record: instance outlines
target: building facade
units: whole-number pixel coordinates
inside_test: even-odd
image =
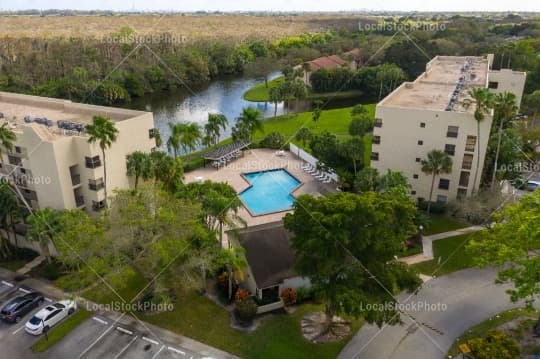
[[[382,174],[389,170],[401,171],[409,178],[412,197],[428,199],[431,186],[432,176],[421,172],[421,162],[431,150],[437,149],[445,152],[452,158],[453,164],[451,173],[438,176],[435,182],[432,201],[442,202],[468,196],[479,187],[492,121],[492,110],[480,124],[480,139],[477,134],[477,124],[473,116],[474,105],[468,108],[463,107],[463,101],[468,98],[468,90],[477,87],[492,88],[494,92],[513,91],[520,102],[525,81],[525,73],[508,70],[491,71],[491,64],[494,56],[490,55],[486,57],[437,56],[426,65],[426,70],[414,82],[405,82],[376,105],[375,124],[373,135],[372,166]],[[476,170],[478,173],[477,181],[473,184]],[[481,158],[477,167],[477,156]]]
[[[91,123],[93,116],[99,115],[110,119],[118,130],[118,138],[106,152],[107,170],[107,187],[110,195],[114,189],[130,188],[131,180],[127,175],[126,156],[134,151],[151,152],[155,146],[153,113],[146,112],[82,104],[64,100],[0,92],[0,111],[3,116],[0,123],[7,122],[17,137],[13,153],[2,148],[3,160],[0,175],[15,182],[27,204],[34,208],[72,209],[79,208],[89,212],[98,211],[104,207],[104,171],[102,154],[98,144],[88,144],[88,137],[84,132],[84,126]]]

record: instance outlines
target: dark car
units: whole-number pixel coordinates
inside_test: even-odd
[[[43,303],[44,299],[43,295],[38,292],[32,292],[15,298],[11,300],[4,306],[0,312],[0,318],[3,320],[14,323],[18,323],[22,318],[32,310],[39,307]]]

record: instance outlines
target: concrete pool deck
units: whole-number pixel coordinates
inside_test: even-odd
[[[277,156],[275,150],[265,149],[244,150],[244,156],[239,158],[225,166],[216,170],[208,163],[206,168],[200,168],[185,174],[185,183],[198,182],[201,179],[216,182],[226,182],[234,188],[238,194],[247,188],[251,185],[240,174],[245,173],[275,169],[284,168],[303,183],[291,193],[296,197],[303,194],[310,194],[314,196],[318,196],[335,191],[336,183],[323,184],[310,175],[303,171],[301,167],[305,162],[287,151],[281,156]],[[290,211],[285,211],[257,216],[252,216],[244,206],[239,210],[239,214],[246,222],[248,227],[268,223],[279,221]]]

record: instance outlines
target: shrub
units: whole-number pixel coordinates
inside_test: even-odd
[[[281,291],[281,295],[280,296],[285,306],[289,306],[295,304],[297,301],[298,297],[297,292],[295,289],[291,288],[286,288]]]
[[[285,143],[285,138],[281,133],[275,132],[270,132],[260,143],[261,147],[263,147],[273,149],[278,149],[282,148]]]
[[[518,359],[520,356],[520,350],[516,342],[509,337],[503,332],[498,330],[494,330],[489,332],[485,338],[476,338],[468,340],[467,343],[476,359],[489,359],[493,358],[506,359]]]
[[[245,289],[240,289],[236,292],[235,296],[235,300],[238,301],[242,301],[250,297],[250,292]]]
[[[297,302],[303,302],[307,300],[309,300],[313,298],[313,294],[311,290],[307,288],[303,287],[299,287],[301,288],[297,288]]]
[[[42,269],[41,273],[43,276],[45,278],[52,281],[58,279],[60,276],[60,266],[57,262],[53,261],[53,262],[45,264]]]
[[[258,307],[256,303],[253,298],[249,297],[245,299],[240,301],[236,301],[235,306],[238,316],[242,319],[248,321],[252,320],[256,315],[257,313]]]
[[[432,201],[430,209],[430,213],[433,214],[445,214],[447,210],[447,205],[446,203],[438,202],[434,202]],[[428,201],[423,198],[418,198],[417,205],[417,207],[421,210],[426,211],[427,209]]]

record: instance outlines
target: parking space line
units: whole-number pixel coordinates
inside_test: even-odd
[[[94,316],[93,318],[92,316],[92,319],[104,325],[108,325],[108,322],[104,320]]]
[[[133,335],[133,332],[131,331],[118,326],[117,325],[116,329],[121,332],[129,335]]]
[[[178,354],[180,354],[184,356],[186,355],[186,353],[180,350],[170,346],[168,346],[168,350],[172,351]]]
[[[137,338],[137,336],[134,336],[132,340],[113,358],[115,359],[119,358],[128,348]]]
[[[148,338],[144,336],[141,338],[146,341],[155,345],[158,345],[159,344],[158,341]]]
[[[165,345],[162,345],[160,349],[159,349],[157,353],[155,353],[155,355],[150,359],[155,359],[161,352],[165,347]]]
[[[94,345],[98,342],[110,331],[115,327],[112,325],[106,330],[93,342],[78,356],[77,355],[77,359],[79,359],[83,356],[90,350],[92,349]]]
[[[11,333],[13,334],[11,335],[15,335],[16,334],[23,329],[24,329],[25,325],[23,325],[17,329]]]
[[[22,292],[27,294],[31,292],[32,291],[22,288],[18,288],[18,290]]]
[[[10,287],[14,287],[14,284],[7,282],[3,280],[0,282],[5,285]]]

